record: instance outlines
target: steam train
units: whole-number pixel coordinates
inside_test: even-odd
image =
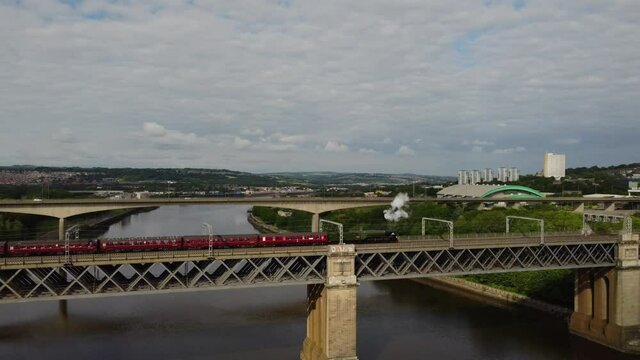
[[[185,236],[183,237],[161,237],[75,240],[69,242],[69,254],[75,254],[108,253],[154,251],[183,250],[209,249],[209,236]],[[332,242],[326,233],[313,232],[309,233],[230,235],[214,235],[211,242],[214,249],[249,247],[326,245]],[[61,255],[65,253],[65,241],[47,241],[5,242],[0,243],[0,256]],[[382,234],[374,235],[360,239],[356,243],[373,243],[398,242],[396,232],[386,232]]]

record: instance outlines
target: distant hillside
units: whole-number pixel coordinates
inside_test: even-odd
[[[92,168],[70,167],[15,166],[0,167],[0,183],[14,185],[29,185],[45,183],[49,184],[70,185],[91,184],[110,185],[138,183],[157,184],[166,184],[171,182],[201,186],[205,185],[210,186],[235,185],[244,186],[272,186],[281,185],[282,179],[268,175],[255,174],[224,169],[211,169],[189,168],[176,169],[168,168],[106,168],[98,167]]]
[[[406,174],[363,173],[317,172],[280,172],[276,173],[268,173],[264,175],[275,176],[286,179],[293,179],[307,182],[311,184],[326,185],[347,185],[360,184],[383,185],[396,185],[407,184],[416,182],[437,184],[456,180],[452,177],[426,175]]]
[[[634,174],[640,175],[640,163],[633,163],[602,167],[597,167],[599,166],[571,168],[566,169],[566,177],[560,181],[552,178],[547,178],[532,175],[522,176],[518,182],[518,184],[531,187],[540,191],[559,194],[568,194],[570,195],[602,193],[619,194],[627,194],[628,184],[629,180],[633,178]]]

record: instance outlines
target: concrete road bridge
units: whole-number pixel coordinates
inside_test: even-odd
[[[34,201],[30,200],[0,200],[0,212],[27,214],[54,217],[59,219],[59,240],[64,238],[64,223],[66,218],[89,213],[111,210],[163,206],[194,205],[226,205],[241,204],[281,208],[304,211],[312,214],[311,231],[318,231],[320,214],[327,212],[344,209],[386,205],[390,204],[393,198],[336,198],[314,197],[234,197],[218,198],[160,198],[121,200],[93,199],[71,199]],[[505,197],[504,198],[413,198],[410,203],[426,202],[447,203],[462,203],[479,205],[489,202],[503,202],[508,204],[533,203],[544,203],[571,204],[576,211],[583,211],[592,204],[600,204],[604,210],[615,211],[615,204],[640,204],[640,197],[612,198],[572,197],[517,199]]]
[[[585,235],[574,233],[545,234],[544,241],[538,234],[524,235],[457,236],[446,240],[439,237],[407,237],[396,243],[368,244],[342,244],[323,246],[217,249],[211,253],[207,250],[192,250],[73,255],[69,257],[57,256],[0,257],[0,303],[52,300],[61,300],[61,311],[66,313],[66,300],[84,298],[266,286],[307,285],[308,295],[307,320],[307,336],[303,344],[301,359],[356,359],[356,291],[358,282],[436,276],[555,269],[577,269],[574,312],[569,326],[572,332],[623,351],[640,352],[640,271],[639,242],[637,234],[609,235]]]

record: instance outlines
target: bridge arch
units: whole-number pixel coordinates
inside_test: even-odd
[[[498,194],[502,195],[502,197],[517,198],[544,198],[544,195],[538,191],[528,187],[519,185],[505,185],[487,191],[480,196],[480,198],[488,198],[493,197]]]
[[[15,208],[9,207],[0,209],[0,212],[7,213],[43,216],[57,218],[66,218],[86,214],[105,211],[138,208],[153,207],[149,205],[108,205],[93,207],[25,207]]]

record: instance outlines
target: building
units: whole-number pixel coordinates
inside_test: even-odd
[[[565,154],[545,153],[544,158],[544,164],[543,177],[553,177],[558,180],[565,176]]]
[[[485,168],[483,172],[483,182],[488,183],[493,181],[494,179],[493,169],[489,168]]]
[[[482,182],[482,175],[480,171],[478,170],[473,170],[472,173],[472,179],[471,184],[478,184]]]
[[[458,184],[460,185],[464,185],[468,184],[468,174],[466,170],[459,170],[458,173]]]
[[[638,182],[636,181],[630,181],[629,184],[628,195],[631,196],[640,196],[640,187]]]
[[[482,182],[482,173],[478,170],[460,170],[458,173],[458,184],[461,185],[477,184],[481,182]]]
[[[497,180],[500,182],[507,182],[508,180],[508,175],[507,168],[503,167],[499,167],[498,170]]]
[[[488,183],[493,182],[496,178],[493,169],[489,168],[485,168],[484,170],[458,170],[458,185],[474,185],[482,183]],[[500,182],[514,182],[519,180],[519,173],[518,169],[514,167],[508,168],[504,167],[500,167],[497,172],[497,180]]]

